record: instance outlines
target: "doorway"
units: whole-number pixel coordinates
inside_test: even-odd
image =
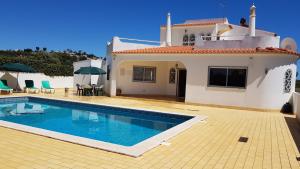
[[[185,98],[186,86],[186,69],[178,69],[177,84],[177,97],[180,98]]]

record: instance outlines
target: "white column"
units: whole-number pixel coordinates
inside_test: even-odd
[[[167,19],[166,34],[166,44],[167,46],[171,46],[171,14],[169,13],[168,12]]]
[[[117,72],[118,66],[117,68],[118,63],[117,65],[113,60],[111,64],[110,80],[110,87],[109,91],[110,89],[110,94],[108,95],[112,96],[116,96],[116,88],[117,90],[116,85]]]
[[[249,20],[250,18],[249,27],[249,35],[253,37],[255,36],[256,26],[256,6],[255,8],[254,3],[250,9],[250,16]]]

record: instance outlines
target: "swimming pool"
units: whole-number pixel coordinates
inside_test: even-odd
[[[152,111],[140,110],[108,106],[61,100],[35,97],[11,97],[0,99],[0,125],[3,126],[50,137],[62,140],[117,152],[134,156],[141,155],[144,151],[134,149],[150,149],[170,137],[171,133],[165,132],[189,121],[195,121],[195,116],[190,116],[171,113],[165,113]],[[143,141],[149,148],[143,148]],[[167,137],[160,137],[164,132]],[[150,140],[155,137],[159,139]]]

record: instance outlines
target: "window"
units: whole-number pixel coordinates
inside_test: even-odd
[[[191,34],[189,38],[189,44],[190,46],[194,46],[195,44],[195,35],[193,34]]]
[[[206,40],[209,41],[211,40],[211,33],[208,33],[206,37]]]
[[[238,88],[246,88],[247,74],[247,68],[239,67],[209,67],[209,76],[208,85],[211,86],[229,87]]]
[[[140,82],[153,82],[153,84],[156,80],[156,68],[154,67],[135,66],[133,68],[133,81]]]
[[[174,84],[176,79],[176,72],[175,68],[171,68],[169,74],[169,82],[170,84]]]
[[[110,65],[107,65],[107,80],[110,80]]]
[[[227,73],[227,69],[225,68],[210,68],[209,71],[209,85],[214,86],[226,86]]]
[[[229,68],[228,71],[227,86],[232,87],[239,87],[244,88],[246,87],[246,83],[247,69],[235,69]]]
[[[286,70],[284,80],[284,92],[286,93],[290,93],[291,89],[292,74],[292,70],[291,69],[287,69],[289,70]]]
[[[204,33],[201,33],[202,40],[206,40],[205,35]]]
[[[188,44],[188,42],[189,38],[187,34],[186,33],[183,37],[183,46],[187,46]]]

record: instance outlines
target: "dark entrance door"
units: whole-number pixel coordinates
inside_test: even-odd
[[[177,97],[183,98],[185,97],[186,85],[186,70],[184,69],[179,69],[178,72],[178,76],[177,80],[178,78],[177,85]]]

